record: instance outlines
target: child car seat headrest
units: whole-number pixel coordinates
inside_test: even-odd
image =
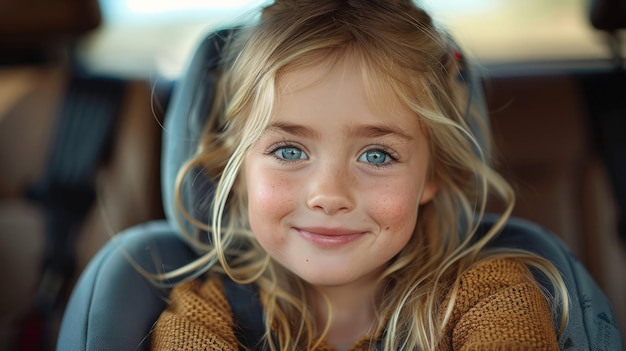
[[[614,31],[626,28],[626,0],[592,0],[590,3],[590,19],[593,26],[598,29],[608,31]]]
[[[166,114],[164,124],[161,168],[162,190],[165,214],[171,225],[175,228],[191,231],[191,224],[177,219],[177,212],[174,195],[176,180],[179,170],[194,154],[202,133],[204,123],[213,102],[215,83],[211,73],[219,64],[221,50],[230,31],[222,30],[209,36],[201,42],[190,62],[184,74],[174,88],[171,102]],[[208,202],[206,194],[213,189],[213,185],[205,176],[199,175],[192,179],[186,178],[181,189],[181,199],[186,208],[195,216],[202,219],[208,219]],[[182,224],[186,228],[179,228]],[[196,201],[204,198],[204,201]]]

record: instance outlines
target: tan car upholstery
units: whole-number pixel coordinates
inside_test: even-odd
[[[13,67],[0,70],[0,175],[0,273],[8,283],[0,293],[0,349],[12,349],[19,331],[21,321],[30,310],[41,278],[42,262],[46,240],[44,208],[26,196],[28,190],[42,175],[52,146],[59,109],[69,77],[68,67],[62,65]],[[78,274],[101,246],[114,234],[132,225],[162,216],[159,180],[159,164],[161,127],[157,116],[152,115],[151,83],[135,80],[127,83],[115,132],[110,156],[98,169],[96,179],[98,198],[87,214],[77,239],[75,256]]]
[[[572,75],[538,75],[523,77],[510,76],[488,78],[485,83],[487,97],[496,144],[498,167],[514,185],[517,191],[517,203],[514,214],[538,223],[561,237],[588,269],[612,303],[622,334],[626,340],[626,251],[626,244],[619,240],[617,232],[616,203],[606,169],[593,143],[591,120],[579,82]]]

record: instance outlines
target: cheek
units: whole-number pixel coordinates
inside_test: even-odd
[[[290,212],[293,207],[294,202],[288,187],[288,182],[278,177],[272,177],[256,171],[254,174],[246,174],[247,183],[248,213],[251,228],[255,235],[262,235],[268,231],[274,231],[275,227],[280,225],[280,220]]]
[[[408,235],[412,234],[417,219],[418,207],[418,190],[414,189],[407,189],[405,182],[404,184],[392,185],[385,187],[370,200],[370,215],[375,218],[383,231],[389,231],[406,233]]]

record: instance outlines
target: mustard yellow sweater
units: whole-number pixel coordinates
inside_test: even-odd
[[[530,271],[523,265],[511,260],[494,260],[478,265],[462,276],[460,288],[451,321],[445,331],[446,338],[441,345],[450,345],[446,349],[467,351],[474,350],[559,350],[548,305],[542,293],[533,281]],[[177,286],[171,293],[169,307],[163,312],[155,326],[152,336],[152,350],[221,350],[238,351],[238,345],[233,329],[233,317],[218,278],[204,282],[194,281]],[[367,336],[352,347],[351,351],[369,350],[370,340]],[[328,345],[317,351],[332,350]]]

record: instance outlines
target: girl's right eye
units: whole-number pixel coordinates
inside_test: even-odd
[[[284,146],[276,148],[272,151],[273,155],[277,157],[278,159],[287,161],[304,160],[308,159],[308,157],[304,151],[297,147],[293,146]]]

